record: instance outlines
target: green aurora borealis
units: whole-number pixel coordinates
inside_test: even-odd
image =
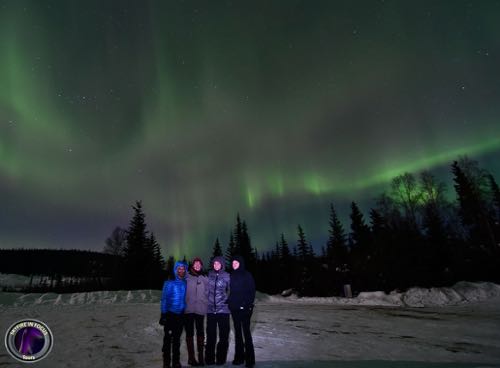
[[[100,249],[115,226],[127,227],[134,200],[142,200],[150,230],[154,231],[165,253],[207,256],[217,235],[225,246],[237,212],[247,221],[254,246],[261,250],[272,248],[282,231],[293,245],[297,223],[301,223],[317,249],[323,245],[315,239],[327,233],[329,202],[334,201],[346,221],[348,203],[356,199],[365,209],[395,175],[429,169],[449,182],[449,163],[465,153],[500,178],[500,1],[136,1],[0,1],[0,191],[2,206],[0,218],[0,247],[35,247]]]

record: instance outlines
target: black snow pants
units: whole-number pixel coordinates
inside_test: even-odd
[[[206,335],[207,337],[205,359],[207,365],[213,364],[215,363],[221,365],[226,362],[229,343],[230,319],[229,314],[225,313],[218,314],[210,313],[207,316],[207,331]],[[216,350],[217,330],[217,326],[219,330],[219,340],[217,344],[217,348]]]
[[[174,364],[180,362],[180,338],[182,333],[183,327],[183,314],[178,314],[167,312],[166,317],[166,321],[164,327],[164,335],[163,346],[162,351],[168,362],[172,362]],[[170,358],[171,353],[172,355],[171,361]]]
[[[235,350],[234,363],[239,364],[245,362],[247,366],[255,366],[255,357],[253,341],[250,328],[250,322],[252,311],[244,310],[236,310],[231,313],[233,321],[235,338]]]

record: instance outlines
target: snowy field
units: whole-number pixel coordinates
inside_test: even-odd
[[[500,286],[488,283],[460,283],[449,289],[413,289],[403,294],[366,293],[352,299],[336,298],[286,298],[259,294],[253,318],[253,333],[258,367],[285,367],[388,368],[471,367],[500,367]],[[48,324],[54,335],[54,348],[48,357],[33,366],[42,368],[67,367],[119,368],[130,367],[161,367],[161,349],[163,330],[158,324],[160,292],[156,291],[123,291],[70,294],[30,294],[0,293],[0,330],[3,336],[8,327],[17,320],[25,318],[39,319]],[[14,367],[25,366],[10,357],[2,344],[0,351],[0,367]],[[232,334],[227,367],[231,366],[234,339]],[[181,347],[181,362],[187,364],[184,341]]]

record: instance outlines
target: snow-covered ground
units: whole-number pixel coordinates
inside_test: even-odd
[[[270,296],[259,294],[253,318],[253,333],[258,367],[334,367],[339,368],[398,367],[500,367],[500,286],[488,283],[460,283],[449,289],[412,289],[403,294],[366,293],[352,299],[336,298],[305,298]],[[47,323],[54,334],[54,348],[48,357],[37,363],[35,367],[107,367],[161,367],[161,349],[163,330],[158,324],[160,292],[156,291],[122,291],[118,292],[98,292],[60,295],[52,294],[30,294],[0,293],[0,331],[3,335],[11,324],[22,318],[34,318]],[[8,356],[4,346],[0,351],[0,367],[17,367],[21,365]],[[227,367],[231,366],[234,339],[232,333]],[[184,341],[181,347],[182,363],[187,363]]]

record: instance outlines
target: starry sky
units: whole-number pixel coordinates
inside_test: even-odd
[[[327,234],[329,204],[333,201],[347,226],[349,201],[356,200],[366,212],[393,177],[406,171],[430,170],[450,184],[449,164],[461,154],[470,156],[500,179],[500,1],[318,1],[314,0],[190,1],[98,1],[0,0],[0,248],[39,247],[101,250],[115,226],[127,227],[135,200],[142,200],[149,229],[154,232],[165,254],[207,256],[217,235],[225,247],[238,212],[247,222],[254,247],[262,251],[273,247],[281,232],[294,244],[298,222],[318,250]]]

